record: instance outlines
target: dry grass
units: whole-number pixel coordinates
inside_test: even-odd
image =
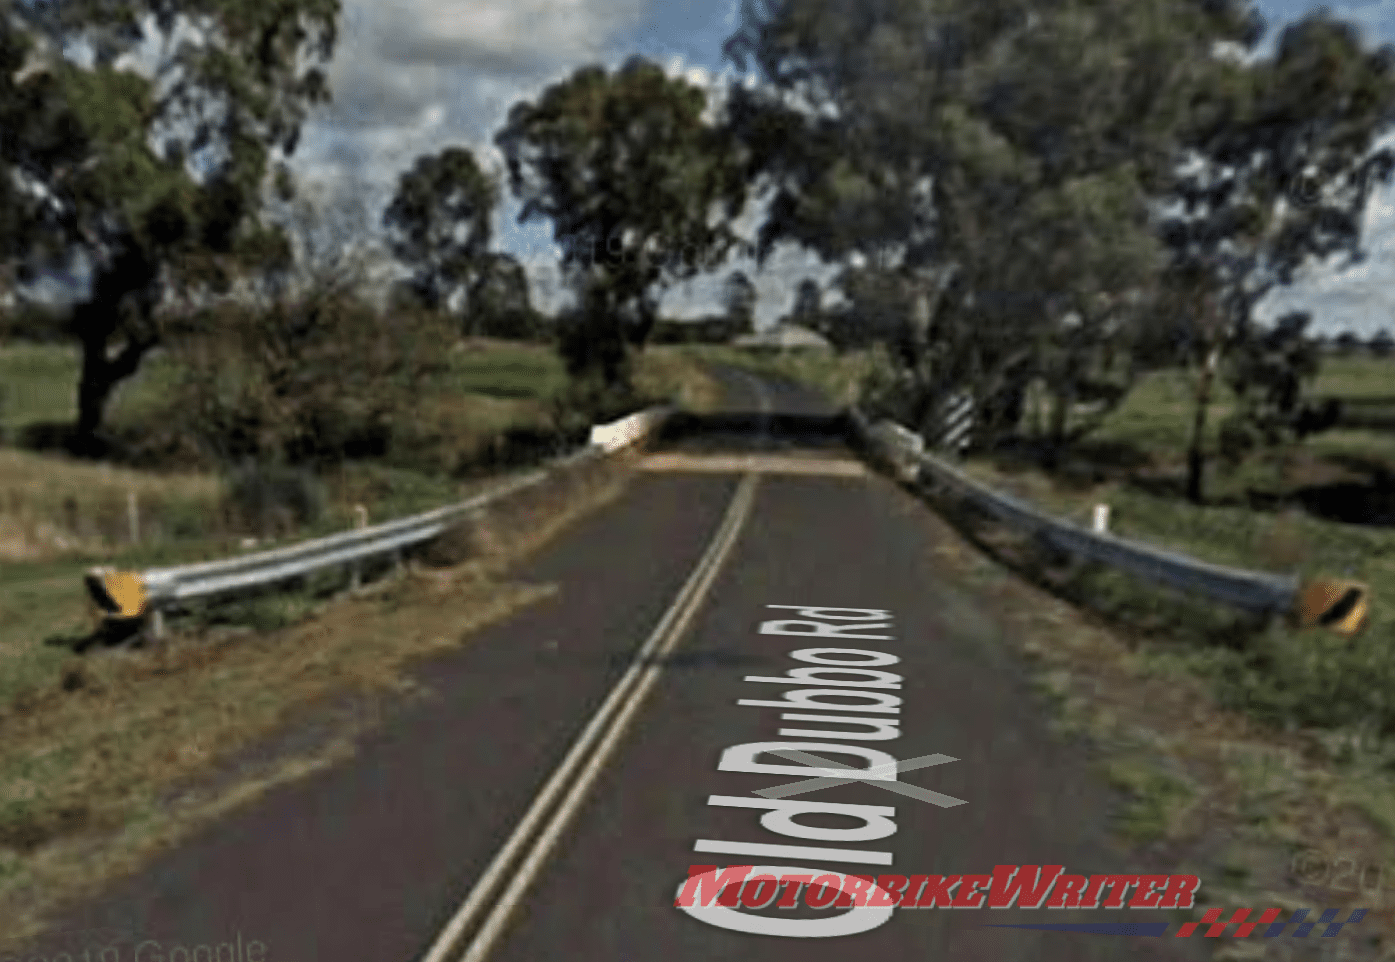
[[[549,411],[543,402],[530,399],[508,399],[462,393],[456,394],[441,393],[421,400],[409,423],[403,425],[395,442],[394,461],[424,472],[448,474],[461,471],[477,460],[493,440],[512,429],[548,430],[550,423]]]
[[[134,493],[143,537],[175,536],[175,517],[201,513],[214,517],[222,490],[218,478],[199,474],[155,474],[10,449],[0,450],[0,562],[47,560],[76,552],[95,553],[130,540],[128,498]]]
[[[201,631],[154,647],[101,658],[65,658],[51,665],[48,677],[0,716],[0,888],[0,948],[35,937],[46,914],[136,868],[201,825],[281,782],[306,775],[351,754],[354,736],[374,722],[376,700],[414,691],[407,671],[414,660],[457,647],[475,630],[549,594],[553,587],[510,582],[506,570],[585,513],[616,496],[623,485],[624,465],[607,464],[562,481],[499,519],[489,539],[467,538],[450,567],[412,570],[406,575],[323,605],[297,624],[268,633]],[[358,707],[330,721],[317,749],[230,768],[239,753],[293,724],[309,721],[316,706],[347,697]]]
[[[716,409],[722,396],[721,386],[683,349],[670,346],[650,346],[638,356],[635,373],[635,388],[643,396],[657,398],[670,398],[685,410],[697,413],[706,413]]]

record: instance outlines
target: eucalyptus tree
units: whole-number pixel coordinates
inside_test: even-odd
[[[708,121],[706,92],[683,79],[667,77],[661,67],[643,58],[633,58],[613,74],[598,66],[585,67],[547,89],[534,101],[515,104],[495,140],[507,159],[511,189],[524,204],[519,220],[551,219],[565,274],[577,296],[578,308],[566,314],[559,343],[573,377],[597,376],[610,388],[628,387],[630,350],[644,343],[656,321],[659,295],[664,286],[717,266],[741,241],[730,224],[745,201],[746,186],[735,144],[727,131]]]
[[[473,286],[479,283],[486,253],[490,243],[492,213],[499,200],[499,188],[466,147],[449,147],[435,154],[420,157],[412,167],[400,176],[397,191],[382,215],[393,254],[413,271],[412,283],[421,302],[432,310],[450,307]]]
[[[1168,193],[1179,210],[1163,224],[1163,235],[1172,253],[1172,286],[1195,290],[1208,307],[1190,314],[1191,355],[1198,371],[1195,414],[1189,447],[1188,494],[1194,502],[1204,499],[1204,428],[1212,383],[1228,363],[1264,334],[1256,329],[1255,308],[1274,288],[1291,283],[1305,265],[1337,259],[1340,267],[1362,262],[1362,222],[1373,190],[1395,171],[1395,151],[1378,143],[1395,118],[1395,47],[1367,48],[1356,28],[1321,9],[1284,29],[1271,56],[1253,63],[1233,61],[1218,65],[1215,82],[1196,94],[1184,137],[1194,163],[1173,177]]]
[[[734,93],[727,122],[748,147],[747,170],[770,190],[772,204],[757,247],[764,257],[777,241],[795,241],[863,276],[872,271],[900,292],[900,331],[892,340],[914,417],[928,428],[948,395],[967,386],[992,410],[992,397],[1017,393],[1026,379],[1046,376],[1066,412],[1081,379],[1098,366],[1100,338],[1116,338],[1120,350],[1148,302],[1163,264],[1148,203],[1182,153],[1178,135],[1195,89],[1206,86],[1216,41],[1253,42],[1257,21],[1242,3],[1183,0],[1064,0],[1046,5],[1018,0],[746,0],[741,28],[727,44],[740,68],[753,61],[764,84]],[[988,422],[988,434],[1012,427]]]
[[[282,231],[261,221],[262,200],[282,162],[294,152],[308,111],[329,97],[324,70],[335,43],[340,0],[286,0],[251,4],[238,0],[26,0],[4,3],[0,58],[20,71],[6,70],[0,100],[8,116],[0,159],[21,196],[22,250],[3,252],[19,259],[26,274],[42,263],[84,258],[92,270],[90,290],[72,311],[70,329],[82,349],[77,431],[81,448],[96,451],[106,403],[115,385],[135,372],[151,350],[193,313],[161,308],[226,291],[250,272],[287,267],[291,251]]]

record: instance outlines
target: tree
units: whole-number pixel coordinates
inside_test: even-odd
[[[1353,355],[1360,346],[1360,340],[1354,331],[1346,329],[1337,336],[1334,346],[1341,355]]]
[[[1273,328],[1239,346],[1229,360],[1227,381],[1238,402],[1236,411],[1221,426],[1221,452],[1228,462],[1236,465],[1255,447],[1283,445],[1332,426],[1340,415],[1340,404],[1334,400],[1322,407],[1304,400],[1304,386],[1317,376],[1321,364],[1317,342],[1306,333],[1312,319],[1307,312],[1291,312],[1278,319]]]
[[[821,307],[821,292],[817,282],[811,278],[803,278],[797,287],[792,315],[793,320],[797,323],[806,326],[813,327],[817,325]]]
[[[498,201],[498,186],[479,166],[470,150],[453,146],[433,155],[419,157],[413,167],[401,175],[395,196],[383,213],[383,223],[389,234],[389,246],[394,255],[415,271],[413,280],[422,302],[432,309],[453,308],[455,300],[477,282],[490,239],[492,212]]]
[[[531,304],[529,284],[525,270],[515,257],[502,253],[490,253],[481,258],[477,279],[469,292],[467,308],[467,332],[495,337],[524,340],[535,338],[541,333],[542,320]]]
[[[1395,113],[1395,49],[1364,50],[1357,29],[1320,10],[1283,31],[1272,58],[1251,64],[1221,63],[1215,69],[1216,82],[1200,91],[1190,110],[1185,142],[1201,162],[1174,175],[1169,192],[1182,211],[1164,222],[1163,231],[1179,275],[1214,299],[1213,310],[1198,317],[1192,331],[1193,358],[1202,362],[1195,405],[1200,409],[1210,403],[1210,383],[1219,362],[1260,335],[1254,330],[1253,308],[1276,286],[1290,283],[1303,264],[1345,253],[1348,264],[1360,263],[1362,219],[1373,187],[1388,180],[1395,165],[1395,151],[1374,148],[1375,139]],[[1187,484],[1188,496],[1199,503],[1204,497],[1204,454],[1199,438],[1193,441]],[[1194,420],[1204,422],[1204,410]]]
[[[1373,355],[1383,358],[1391,356],[1395,351],[1395,339],[1389,330],[1383,328],[1371,337],[1369,344],[1369,349]]]
[[[260,198],[275,160],[293,154],[307,110],[329,96],[321,65],[332,55],[339,0],[297,0],[251,5],[235,0],[135,0],[117,5],[101,0],[28,0],[5,4],[6,30],[22,30],[33,42],[26,80],[9,79],[3,98],[31,123],[13,128],[1,160],[39,202],[31,208],[26,225],[26,271],[45,260],[69,261],[80,253],[94,267],[90,293],[72,312],[72,332],[82,348],[77,430],[79,449],[96,452],[105,405],[115,385],[136,371],[145,355],[190,316],[169,307],[228,290],[240,275],[286,265],[290,253],[283,234],[259,221]],[[149,77],[115,67],[120,57],[149,43],[160,55]],[[90,67],[64,57],[64,53],[84,44],[93,54]]]
[[[781,239],[801,243],[829,261],[876,273],[901,292],[893,297],[899,331],[890,338],[907,416],[930,431],[947,399],[967,386],[981,409],[1002,414],[979,422],[985,439],[1010,429],[1017,398],[1028,379],[1044,375],[1054,387],[1060,412],[1123,350],[1147,303],[1161,266],[1146,201],[1180,153],[1177,133],[1192,91],[1206,82],[1206,65],[1217,40],[1246,40],[1253,32],[1252,18],[1240,3],[1195,4],[1181,0],[1062,2],[1042,9],[1004,0],[893,0],[856,6],[825,0],[749,1],[727,50],[742,67],[749,54],[770,83],[767,88],[734,93],[728,122],[748,146],[750,173],[765,179],[774,195],[758,246],[762,257]]]
[[[173,389],[167,421],[197,444],[206,462],[224,467],[244,461],[330,466],[349,458],[382,456],[413,427],[411,415],[429,379],[443,372],[444,318],[438,314],[411,314],[386,321],[372,306],[337,285],[314,283],[306,290],[261,308],[228,303],[208,308],[209,321],[171,346],[182,376]]]
[[[724,288],[724,302],[729,320],[736,335],[754,332],[754,308],[757,297],[756,287],[744,271],[733,271],[727,278]]]
[[[568,315],[559,345],[574,377],[597,375],[611,388],[627,388],[629,348],[643,344],[657,319],[657,288],[716,264],[740,241],[729,224],[744,204],[746,188],[736,148],[726,133],[703,120],[707,100],[702,90],[680,79],[669,79],[657,64],[635,57],[613,74],[598,66],[580,69],[565,81],[552,85],[534,102],[516,103],[495,140],[507,159],[511,188],[523,203],[521,222],[544,216],[553,221],[554,237],[563,250],[562,267],[578,297],[578,309]]]

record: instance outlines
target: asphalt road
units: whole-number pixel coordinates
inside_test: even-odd
[[[883,478],[816,468],[825,457],[851,468],[835,414],[808,390],[725,371],[730,413],[676,424],[660,443],[669,467],[638,475],[625,496],[573,528],[518,572],[524,580],[559,583],[558,594],[486,630],[418,674],[433,696],[399,705],[347,763],[270,793],[55,923],[62,931],[19,957],[149,962],[417,962],[430,956],[451,962],[616,962],[620,960],[817,962],[851,957],[997,962],[1204,958],[1217,940],[1046,932],[985,925],[1104,921],[1161,922],[1173,917],[1160,910],[897,909],[872,929],[839,937],[788,937],[740,932],[673,905],[692,865],[808,866],[814,873],[987,876],[999,865],[1061,865],[1079,875],[1158,875],[1170,868],[1136,864],[1108,841],[1120,802],[1089,769],[1087,751],[1049,735],[1048,711],[981,602],[937,569],[926,509]],[[827,760],[860,767],[869,762],[834,750],[877,751],[902,760],[940,754],[955,760],[896,774],[896,779],[963,802],[943,807],[863,780],[773,801],[754,793],[808,776],[741,770],[739,745],[793,741]],[[839,686],[854,699],[790,710],[737,702],[781,700],[801,685],[763,680],[816,666],[790,652],[827,647],[883,653],[859,656],[902,679],[870,697],[817,670],[803,688]],[[885,611],[863,639],[772,634],[801,615],[789,605],[820,608],[828,632],[833,608]],[[805,473],[700,470],[705,457],[730,452],[815,465]],[[768,908],[742,916],[818,923],[842,911]],[[794,803],[861,806],[780,823],[773,808]],[[741,845],[807,846],[821,853],[742,855]],[[550,781],[587,732],[595,736],[566,779]],[[828,860],[829,848],[879,853],[859,863]],[[750,752],[745,768],[800,763]],[[893,738],[857,741],[839,733],[870,730]],[[534,804],[551,783],[556,790],[543,808]],[[837,722],[840,715],[890,723]],[[842,833],[867,823],[881,832]],[[460,938],[441,939],[458,922]]]

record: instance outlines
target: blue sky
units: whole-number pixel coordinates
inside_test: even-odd
[[[330,76],[336,100],[308,123],[296,165],[303,182],[326,203],[357,202],[376,220],[398,177],[418,156],[451,145],[469,146],[485,164],[501,170],[501,159],[490,141],[514,102],[531,97],[584,64],[600,62],[613,67],[638,52],[703,85],[736,72],[721,56],[722,43],[736,27],[738,0],[349,0],[345,0],[344,30]],[[1352,328],[1365,336],[1395,321],[1395,190],[1378,195],[1368,212],[1368,263],[1336,277],[1322,271],[1262,305],[1262,317],[1296,307],[1312,310],[1320,330]],[[496,246],[519,256],[527,265],[537,304],[550,309],[564,297],[557,278],[549,222],[516,225],[517,205],[504,203],[496,220]],[[768,324],[789,309],[796,283],[806,275],[828,281],[834,272],[796,249],[781,250],[753,280],[757,281],[757,324]],[[1360,23],[1372,41],[1395,41],[1395,0],[1332,4],[1335,11]],[[722,275],[678,286],[664,301],[664,310],[685,317],[716,309]],[[1267,0],[1259,5],[1274,27],[1298,18],[1314,5],[1293,0]]]

